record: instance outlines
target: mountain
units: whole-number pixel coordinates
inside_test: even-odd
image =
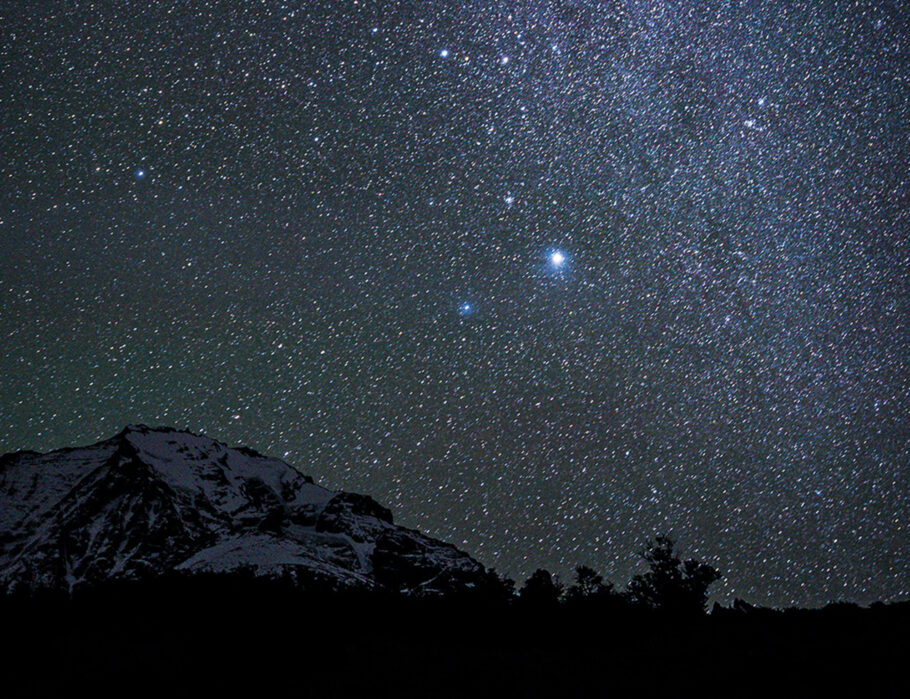
[[[448,544],[394,524],[391,512],[368,496],[326,489],[284,462],[243,447],[231,448],[214,440],[185,431],[137,425],[97,444],[47,453],[19,452],[0,457],[0,590],[49,588],[68,591],[110,580],[137,580],[180,570],[188,574],[245,572],[334,589],[386,590],[429,595],[474,590],[493,584],[494,576],[469,555]]]

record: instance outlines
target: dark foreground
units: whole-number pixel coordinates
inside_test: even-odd
[[[306,594],[273,584],[205,579],[106,588],[71,601],[57,598],[0,600],[2,631],[0,696],[137,696],[428,697],[495,697],[758,696],[910,696],[910,604],[879,605],[866,609],[844,606],[817,611],[720,613],[693,619],[671,619],[615,606],[533,607],[477,600],[419,601],[345,595]]]

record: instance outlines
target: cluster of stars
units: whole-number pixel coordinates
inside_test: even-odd
[[[394,508],[398,521],[451,541],[503,572],[522,579],[540,565],[563,574],[583,562],[619,582],[628,579],[645,536],[672,530],[683,548],[725,572],[718,596],[769,604],[814,604],[837,598],[867,600],[910,595],[910,518],[910,235],[907,212],[908,30],[896,4],[670,2],[404,1],[254,3],[236,2],[14,5],[4,12],[4,129],[0,130],[0,373],[0,452],[84,444],[138,421],[187,428],[284,457],[327,486],[365,492]]]

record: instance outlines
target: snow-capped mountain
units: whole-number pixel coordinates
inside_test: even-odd
[[[434,594],[475,588],[489,584],[493,576],[481,564],[455,547],[394,524],[391,512],[368,496],[325,489],[279,459],[265,457],[245,447],[231,448],[206,437],[172,429],[130,426],[112,438],[90,446],[44,453],[20,452],[0,457],[0,589],[51,588],[68,590],[111,579],[138,579],[171,571],[206,572],[253,571],[257,575],[289,577],[305,585],[317,583],[336,588],[388,589],[419,594]]]

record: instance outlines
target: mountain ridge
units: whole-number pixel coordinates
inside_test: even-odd
[[[395,524],[392,512],[369,496],[324,488],[289,464],[246,447],[230,447],[213,439],[184,430],[133,424],[107,439],[84,447],[68,447],[45,453],[21,451],[0,456],[0,590],[35,589],[72,590],[106,581],[140,579],[169,572],[196,573],[234,573],[242,570],[266,577],[287,578],[304,587],[318,585],[335,589],[389,590],[406,594],[437,595],[478,589],[495,583],[495,574],[457,547]]]

